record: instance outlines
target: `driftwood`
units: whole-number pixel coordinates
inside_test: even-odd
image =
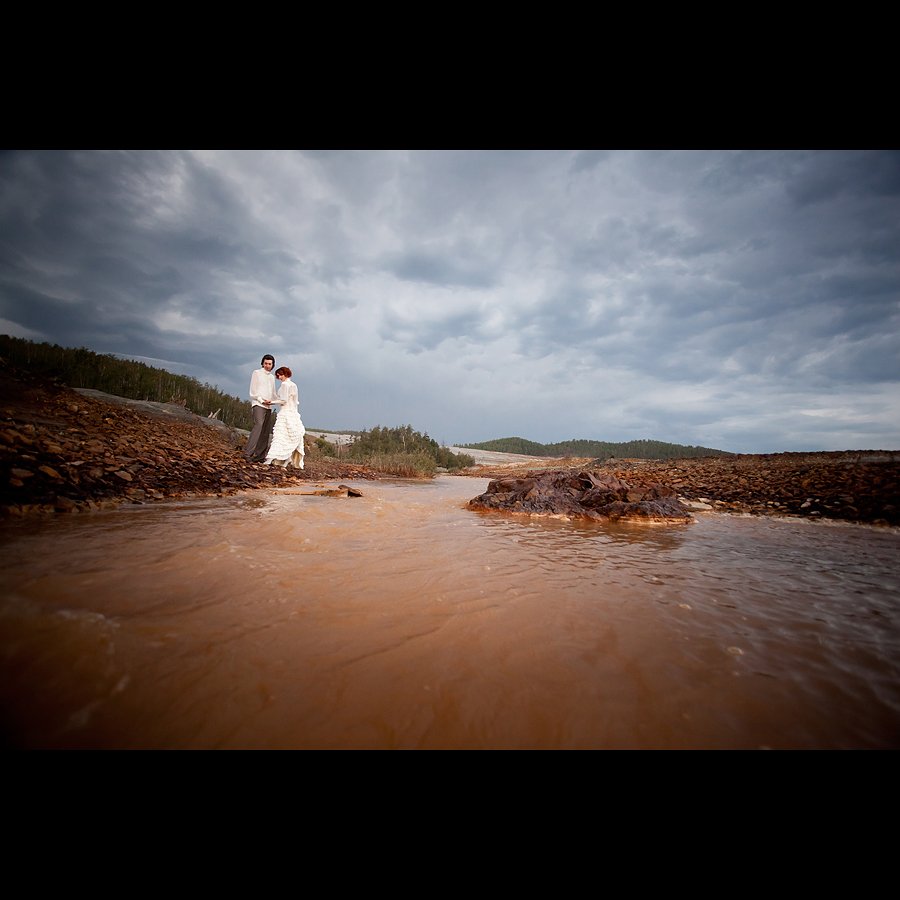
[[[305,496],[349,497],[362,497],[363,493],[357,489],[344,485],[339,485],[337,488],[323,489],[312,491],[281,491],[282,494],[291,494]]]

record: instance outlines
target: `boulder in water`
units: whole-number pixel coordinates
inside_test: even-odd
[[[689,511],[678,499],[674,489],[662,484],[652,484],[634,487],[610,474],[594,470],[558,470],[531,474],[525,477],[514,477],[491,480],[485,493],[469,501],[468,508],[475,510],[495,510],[526,514],[590,519],[605,522],[625,520],[651,524],[687,523],[694,521]]]

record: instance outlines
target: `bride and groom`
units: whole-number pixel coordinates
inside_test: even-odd
[[[304,441],[305,429],[299,413],[299,396],[297,387],[291,379],[292,373],[290,368],[283,366],[272,372],[275,362],[274,357],[268,354],[261,359],[261,368],[252,373],[250,387],[252,407],[253,427],[244,452],[246,460],[287,467],[289,464],[304,469]],[[276,405],[281,407],[276,420],[271,407]],[[275,391],[276,378],[281,386]]]

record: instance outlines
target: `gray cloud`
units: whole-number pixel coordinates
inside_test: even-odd
[[[162,360],[241,397],[263,351],[298,369],[305,418],[318,427],[360,427],[407,422],[451,442],[518,434],[537,440],[655,438],[745,451],[900,446],[900,282],[900,154],[892,151],[8,151],[0,153],[0,316],[9,332],[40,340]]]

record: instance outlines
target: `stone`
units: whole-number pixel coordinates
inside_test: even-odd
[[[468,508],[475,510],[507,511],[521,514],[590,519],[605,522],[625,520],[651,524],[682,524],[694,521],[689,511],[681,504],[672,488],[661,484],[632,486],[612,475],[595,470],[551,470],[520,478],[502,478],[491,481],[485,492],[469,501]]]

